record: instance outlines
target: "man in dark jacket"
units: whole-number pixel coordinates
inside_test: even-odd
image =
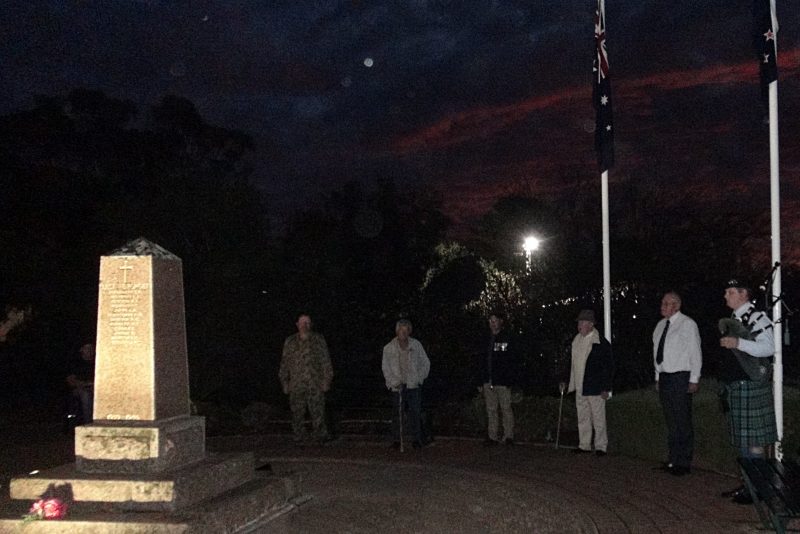
[[[481,363],[481,376],[483,384],[481,388],[485,399],[488,422],[488,437],[485,442],[488,447],[502,442],[498,439],[499,422],[498,409],[502,412],[503,430],[503,444],[512,445],[514,436],[514,417],[511,405],[511,390],[516,364],[516,348],[515,343],[507,331],[503,330],[504,316],[497,311],[489,316],[489,324],[490,334]]]
[[[613,358],[610,344],[594,327],[596,321],[593,310],[582,310],[577,317],[577,324],[578,333],[572,343],[572,354],[570,380],[567,392],[575,391],[579,434],[579,448],[574,451],[578,453],[591,452],[592,431],[594,430],[594,448],[596,456],[605,456],[608,442],[606,428],[605,403],[611,394],[613,374]]]

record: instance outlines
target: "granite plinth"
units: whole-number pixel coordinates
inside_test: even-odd
[[[0,532],[27,534],[205,534],[222,534],[242,532],[282,532],[285,528],[285,521],[296,508],[291,501],[300,494],[300,476],[278,477],[257,473],[252,480],[218,496],[201,502],[192,507],[173,514],[158,512],[101,512],[85,508],[83,503],[76,503],[70,509],[66,519],[55,521],[35,521],[23,525],[21,517],[27,510],[29,503],[15,503],[13,509],[3,509],[0,521]]]
[[[174,512],[239,486],[251,480],[254,475],[254,460],[251,453],[227,453],[223,454],[211,454],[199,462],[176,470],[151,474],[131,474],[87,473],[78,471],[74,464],[67,464],[23,478],[12,479],[10,485],[10,495],[12,499],[36,500],[44,496],[58,496],[83,505],[85,509],[94,509],[121,511],[157,511]]]
[[[93,424],[75,427],[75,453],[77,470],[86,473],[125,473],[138,474],[157,473],[182,467],[202,460],[205,455],[205,421],[203,417],[191,416],[185,416],[150,422],[103,422],[97,421]]]

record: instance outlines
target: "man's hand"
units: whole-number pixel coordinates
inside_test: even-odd
[[[607,391],[602,391],[600,395],[603,400],[607,400],[609,397],[609,392]]]
[[[282,385],[283,393],[288,395],[289,393],[289,386],[287,383],[283,383]]]
[[[733,349],[738,348],[739,342],[739,338],[734,337],[730,336],[720,338],[720,346],[729,349]]]
[[[690,382],[688,386],[688,390],[686,391],[690,394],[695,394],[699,389],[699,384],[697,383],[692,383]]]

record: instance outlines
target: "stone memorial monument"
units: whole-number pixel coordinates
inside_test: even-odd
[[[50,532],[72,532],[223,532],[252,531],[254,526],[291,509],[290,499],[297,496],[299,483],[297,479],[263,476],[255,471],[252,453],[207,454],[205,450],[205,418],[191,415],[184,308],[182,262],[178,257],[142,237],[101,258],[99,289],[93,424],[75,427],[75,462],[11,481],[10,498],[30,501],[49,496],[63,496],[71,502],[71,513],[66,520],[37,522],[37,526],[52,525]],[[0,520],[0,532],[8,525]]]

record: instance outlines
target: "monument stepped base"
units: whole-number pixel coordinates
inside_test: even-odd
[[[75,453],[77,470],[87,473],[157,473],[191,464],[205,458],[205,421],[203,417],[193,416],[178,416],[160,420],[143,422],[97,421],[91,424],[78,426],[75,430]]]
[[[65,464],[27,477],[11,479],[10,494],[12,499],[36,500],[44,496],[55,496],[69,501],[83,503],[85,507],[119,511],[154,511],[175,512],[241,485],[252,479],[254,471],[254,461],[251,453],[227,453],[223,454],[210,454],[201,461],[185,467],[156,474],[130,474],[84,473],[77,470],[74,464]]]
[[[155,512],[101,512],[80,502],[73,504],[65,520],[38,520],[23,524],[22,517],[30,506],[29,502],[12,501],[0,514],[0,533],[38,534],[169,534],[218,534],[280,532],[285,530],[290,514],[298,507],[292,503],[297,501],[300,494],[300,474],[279,477],[256,472],[254,478],[240,486],[175,513]]]

